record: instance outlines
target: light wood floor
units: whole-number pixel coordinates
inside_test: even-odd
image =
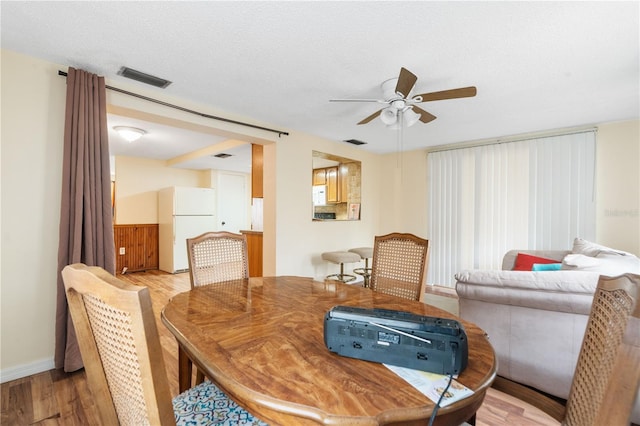
[[[39,425],[43,426],[64,425],[99,425],[96,406],[86,383],[84,371],[68,374],[55,370],[45,372],[5,383],[0,386],[1,408],[0,424],[4,426],[23,425]],[[163,307],[172,296],[190,288],[188,273],[172,275],[159,271],[150,271],[118,275],[123,279],[132,283],[149,287],[157,320],[171,392],[175,396],[178,390],[177,375],[177,345],[173,337],[160,321],[159,315]],[[477,415],[477,426],[512,426],[557,425],[555,421],[541,411],[522,403],[506,394],[490,389],[480,410]],[[451,301],[451,294],[431,291],[425,302],[438,306],[441,302],[443,309],[457,311],[457,303]]]

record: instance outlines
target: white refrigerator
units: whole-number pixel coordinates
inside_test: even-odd
[[[158,190],[159,249],[159,269],[171,273],[183,272],[188,270],[188,262],[186,246],[186,239],[195,237],[206,232],[216,231],[216,202],[215,189],[209,188],[179,187],[171,187]]]

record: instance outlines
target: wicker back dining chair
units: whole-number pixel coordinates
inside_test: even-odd
[[[246,424],[259,424],[258,420],[239,406],[211,382],[207,381],[171,399],[162,350],[148,289],[123,282],[99,267],[89,267],[83,264],[75,264],[64,267],[62,273],[68,304],[85,368],[88,385],[94,398],[101,422],[105,425],[163,425],[210,424],[247,418]]]
[[[422,301],[424,297],[429,251],[429,241],[408,233],[393,233],[375,237],[374,242],[372,267],[370,279],[370,289],[408,299]]]
[[[198,286],[249,277],[247,240],[246,235],[220,231],[222,232],[209,232],[186,240],[191,284],[192,288]]]
[[[529,388],[499,377],[494,382],[493,387],[518,398],[544,411],[565,426],[629,426],[632,409],[636,403],[640,377],[640,305],[637,301],[640,297],[640,275],[632,274],[625,274],[617,277],[601,276],[595,292],[568,399],[565,406]]]
[[[223,231],[217,232],[208,232],[186,240],[191,288],[249,277],[248,260],[248,249],[246,235]],[[191,370],[192,362],[180,347],[179,352],[180,362],[187,366],[187,371]],[[197,369],[196,373],[195,384],[200,384],[205,380],[201,369]],[[181,385],[181,390],[186,389],[186,385]]]

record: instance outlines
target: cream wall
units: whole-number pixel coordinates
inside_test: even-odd
[[[157,191],[163,188],[173,186],[202,187],[214,187],[210,177],[211,173],[207,171],[198,171],[166,167],[165,161],[119,156],[115,158],[116,164],[116,193],[115,210],[116,216],[114,220],[116,224],[153,224],[158,223],[158,213],[157,208],[158,202]]]
[[[384,234],[394,232],[406,232],[414,234],[423,238],[427,238],[427,197],[426,153],[423,149],[404,153],[393,153],[384,155],[380,162],[379,172],[381,177],[380,190],[384,197],[384,210],[381,214],[380,232]]]
[[[265,144],[265,196],[264,205],[265,275],[299,275],[321,277],[337,269],[336,265],[328,265],[320,259],[321,252],[373,244],[373,236],[397,230],[422,235],[426,232],[426,154],[422,151],[405,153],[401,162],[392,154],[383,156],[367,153],[348,144],[320,139],[285,129],[291,135],[282,136],[226,123],[212,123],[207,119],[108,91],[109,106],[142,111],[212,129],[238,139]],[[0,382],[53,368],[56,277],[64,113],[66,81],[56,73],[67,68],[3,50],[1,64],[2,147],[1,166],[1,219]],[[600,242],[638,253],[638,144],[638,121],[631,123],[612,123],[600,126],[598,149],[598,235]],[[312,222],[311,217],[311,163],[313,149],[362,161],[362,220],[354,222]],[[210,114],[266,126],[270,125],[141,89],[118,84],[122,88]],[[143,194],[152,191],[151,184],[142,182],[139,191]],[[607,211],[631,212],[626,216],[606,215]],[[143,203],[149,206],[148,219],[153,216],[150,198]],[[125,198],[127,189],[116,188]],[[125,208],[123,221],[131,217]]]
[[[263,276],[275,276],[276,274],[276,198],[277,193],[276,184],[276,164],[277,160],[275,144],[263,146],[263,194],[265,198],[263,200]]]
[[[596,234],[598,243],[633,253],[640,256],[640,120],[602,124],[598,126],[596,171],[597,175],[597,191]]]
[[[215,170],[191,170],[168,167],[165,161],[123,156],[115,157],[116,170],[115,177],[116,191],[114,224],[153,224],[158,223],[158,190],[173,186],[220,188],[219,179],[221,174],[228,174],[242,176],[245,180],[246,186],[245,201],[247,208],[245,214],[246,222],[240,229],[251,229],[251,203],[250,182],[251,178],[250,174]],[[223,199],[224,195],[222,191],[216,191],[219,206]]]
[[[329,274],[339,271],[338,265],[329,264],[321,259],[321,253],[327,251],[342,251],[357,247],[373,245],[373,239],[379,228],[380,218],[384,213],[383,201],[379,189],[381,177],[379,172],[381,157],[375,154],[368,153],[343,142],[333,142],[293,132],[289,137],[279,142],[275,151],[275,176],[268,177],[275,179],[275,208],[276,214],[273,233],[277,238],[277,244],[275,248],[275,273],[279,275],[290,275],[309,276],[320,279]],[[343,157],[361,161],[361,192],[361,221],[312,221],[313,211],[311,198],[312,176],[312,151],[320,151]],[[270,152],[265,156],[270,159]]]
[[[1,200],[2,207],[1,230],[1,262],[0,283],[1,287],[0,338],[0,379],[15,378],[53,368],[54,335],[58,235],[63,153],[62,148],[66,91],[65,79],[57,76],[58,66],[32,58],[15,54],[2,50],[1,65],[2,116],[1,139]]]

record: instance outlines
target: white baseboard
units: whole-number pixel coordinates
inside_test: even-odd
[[[47,359],[41,360],[28,364],[21,365],[0,370],[0,383],[4,383],[10,381],[47,371],[55,368],[54,360],[51,358]]]

